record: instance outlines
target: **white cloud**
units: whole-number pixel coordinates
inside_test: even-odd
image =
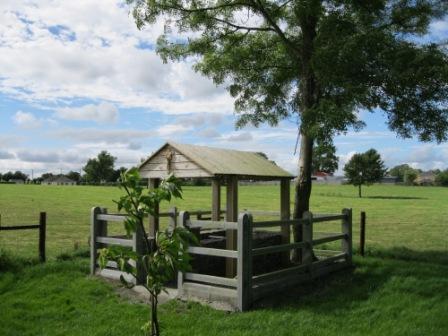
[[[13,117],[13,122],[18,126],[22,128],[30,129],[31,128],[36,128],[41,126],[42,122],[31,113],[19,111],[17,111]]]
[[[176,137],[191,130],[193,126],[187,126],[179,124],[168,124],[158,128],[155,135],[166,138],[167,137]]]
[[[97,105],[89,104],[79,107],[70,107],[60,108],[56,110],[56,116],[63,119],[72,120],[85,120],[94,121],[100,123],[112,123],[117,121],[119,116],[119,112],[116,106],[110,103],[104,102]]]

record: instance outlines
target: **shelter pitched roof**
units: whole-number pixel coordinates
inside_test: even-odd
[[[259,154],[255,152],[251,152],[210,147],[176,143],[174,142],[168,142],[152,155],[144,162],[139,167],[140,171],[149,171],[156,168],[155,161],[160,165],[160,155],[162,151],[170,148],[179,154],[184,156],[192,165],[195,165],[196,169],[191,169],[191,176],[184,175],[180,177],[195,177],[229,175],[234,175],[252,178],[294,178],[291,174]]]

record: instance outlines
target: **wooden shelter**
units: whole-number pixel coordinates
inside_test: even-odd
[[[238,180],[280,180],[280,220],[290,220],[290,180],[295,177],[258,153],[185,144],[167,142],[139,166],[141,177],[149,179],[149,188],[156,188],[159,184],[160,180],[172,174],[179,178],[211,178],[212,190],[212,210],[211,219],[219,222],[221,213],[221,186],[226,186],[225,220],[233,222],[238,221]],[[226,234],[226,248],[234,251],[237,247],[236,230],[228,230]],[[150,231],[153,235],[159,228],[158,215],[150,218]],[[284,243],[290,243],[290,226],[286,225],[281,228]],[[228,260],[226,268],[227,275],[231,276],[236,273],[234,261]]]

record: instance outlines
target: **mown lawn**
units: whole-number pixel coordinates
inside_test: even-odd
[[[259,303],[255,309],[246,313],[229,314],[196,304],[173,301],[161,307],[162,335],[407,335],[448,335],[448,188],[377,186],[366,188],[362,200],[357,197],[356,189],[350,186],[318,186],[313,188],[312,211],[324,213],[338,212],[344,207],[353,207],[356,239],[358,232],[359,211],[365,210],[368,217],[367,234],[368,258],[355,257],[356,268],[350,272],[341,272]],[[97,204],[114,211],[113,199],[119,198],[120,190],[108,187],[64,187],[0,185],[0,210],[3,225],[26,224],[37,221],[39,211],[48,211],[48,252],[51,260],[45,264],[23,265],[16,257],[35,257],[37,253],[37,231],[0,232],[0,335],[141,335],[140,328],[149,314],[145,306],[120,297],[111,284],[88,275],[88,257],[67,257],[86,250],[89,231],[89,209]],[[239,208],[277,210],[279,201],[278,186],[241,186]],[[184,200],[175,202],[182,209],[210,208],[210,189],[206,187],[187,187],[184,193]],[[324,231],[339,231],[339,224],[319,224],[318,229]],[[78,244],[78,252],[73,251]]]
[[[161,306],[160,315],[163,335],[264,335],[401,335],[405,336],[420,335],[446,335],[448,331],[448,265],[368,257],[355,259],[357,267],[351,272],[338,273],[287,293],[272,300],[260,303],[255,310],[245,313],[227,313],[196,304],[173,301]],[[18,336],[29,335],[140,335],[140,328],[147,316],[147,309],[144,305],[130,302],[118,296],[110,284],[88,276],[88,259],[76,258],[72,260],[50,262],[46,264],[27,267],[19,271],[1,271],[0,276],[0,308],[2,320],[0,324],[0,335]]]
[[[343,207],[353,207],[354,215],[354,234],[357,241],[359,216],[359,211],[366,211],[368,220],[367,227],[367,246],[371,249],[386,249],[404,247],[416,251],[448,251],[448,239],[443,238],[448,235],[448,188],[392,186],[376,185],[364,189],[364,197],[359,199],[355,188],[351,186],[314,185],[311,203],[313,212],[333,213],[340,212]],[[89,232],[89,214],[92,206],[101,206],[109,208],[110,213],[117,209],[112,201],[120,196],[120,189],[112,187],[69,186],[63,187],[31,185],[0,185],[0,213],[2,217],[2,225],[26,224],[37,222],[39,211],[46,211],[48,215],[48,255],[55,256],[65,252],[72,252],[76,245],[84,249],[87,245]],[[240,186],[239,205],[241,209],[278,210],[279,204],[279,186]],[[25,256],[35,256],[37,249],[37,231],[32,231],[0,232],[0,246]],[[174,204],[183,210],[210,209],[210,202],[211,191],[209,187],[184,187],[184,200],[177,200],[171,205],[163,205],[164,210]],[[317,229],[323,231],[340,231],[338,224],[320,224]],[[121,226],[116,223],[112,230],[121,230]]]

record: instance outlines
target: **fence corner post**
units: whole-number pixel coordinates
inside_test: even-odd
[[[96,270],[97,250],[97,246],[96,239],[98,235],[98,232],[99,228],[97,216],[101,213],[101,208],[99,207],[93,207],[91,210],[91,222],[90,243],[90,273],[91,275],[95,275]]]
[[[347,254],[346,255],[346,259],[347,263],[351,264],[352,262],[353,249],[352,242],[352,209],[344,208],[342,211],[343,216],[344,214],[344,218],[342,221],[342,233],[346,235],[345,236],[342,240],[342,251]]]
[[[182,211],[179,213],[178,220],[178,227],[185,228],[186,228],[186,223],[188,219],[189,221],[190,216],[188,212],[189,211]],[[178,271],[177,282],[178,297],[181,297],[183,294],[184,272]]]
[[[237,307],[240,311],[244,311],[250,308],[252,301],[252,221],[253,223],[252,215],[248,213],[241,213],[238,218],[237,248]]]
[[[45,262],[46,260],[46,212],[42,212],[40,213],[39,224],[39,256],[40,262]]]
[[[311,265],[313,261],[313,215],[310,211],[305,211],[302,217],[303,221],[302,226],[302,233],[303,241],[304,245],[302,249],[302,263],[304,264]]]

